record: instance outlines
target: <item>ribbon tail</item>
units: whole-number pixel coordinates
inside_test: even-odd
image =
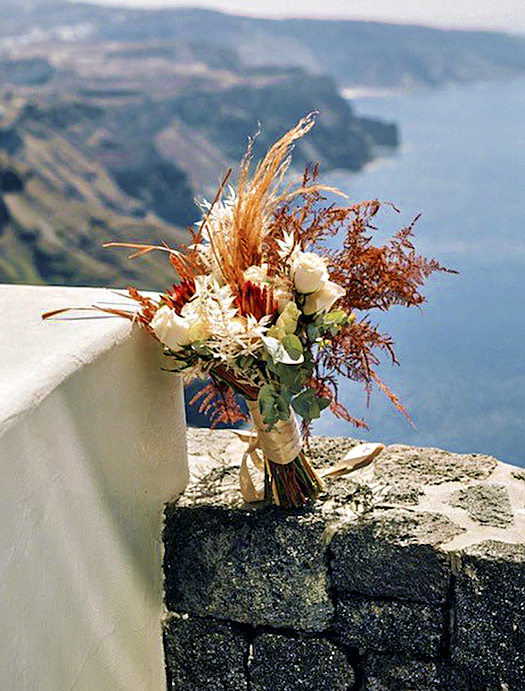
[[[264,472],[264,462],[258,453],[259,443],[258,435],[251,432],[246,432],[237,430],[235,433],[242,441],[248,444],[248,446],[243,454],[240,470],[239,477],[240,488],[242,496],[245,502],[250,503],[258,502],[264,500],[264,489],[258,490],[255,486],[248,465],[248,457],[258,471]]]
[[[258,502],[264,500],[264,489],[257,490],[254,484],[248,465],[248,457],[253,457],[254,452],[250,452],[250,448],[244,452],[241,464],[239,478],[241,494],[245,502],[250,503]]]
[[[375,443],[360,444],[349,451],[343,459],[321,474],[322,478],[329,477],[338,477],[349,473],[370,464],[385,448],[385,444]]]

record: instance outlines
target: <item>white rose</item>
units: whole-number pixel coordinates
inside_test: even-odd
[[[278,312],[282,313],[288,303],[293,300],[293,295],[289,287],[284,284],[278,285],[273,285],[273,297],[277,305]]]
[[[243,276],[245,281],[249,281],[255,284],[259,284],[264,283],[268,281],[268,264],[264,262],[261,266],[253,265],[250,266],[244,271]]]
[[[174,310],[165,305],[158,309],[149,324],[152,329],[159,340],[172,351],[177,351],[191,342],[190,333],[190,326],[183,317],[177,315]]]
[[[311,252],[306,252],[298,251],[291,266],[291,277],[298,293],[307,294],[317,291],[328,278],[328,274],[325,260],[320,256]]]
[[[310,315],[322,312],[328,312],[336,301],[345,295],[345,289],[338,284],[332,281],[326,280],[317,291],[306,296],[305,303],[303,307],[303,314]]]
[[[181,315],[188,328],[188,335],[189,343],[196,341],[205,340],[210,334],[210,327],[207,315],[202,308],[199,300],[193,300],[186,303],[181,310]]]

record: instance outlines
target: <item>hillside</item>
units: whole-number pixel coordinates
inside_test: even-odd
[[[166,12],[165,22],[174,36],[196,37],[202,32],[215,44],[236,49],[242,60],[248,65],[294,65],[315,73],[329,74],[343,87],[362,85],[378,87],[410,88],[420,86],[434,86],[455,82],[504,78],[525,74],[525,38],[490,32],[478,31],[443,30],[419,26],[389,24],[377,22],[296,19],[276,20],[237,17],[205,11],[181,10]],[[129,31],[107,24],[104,31],[106,36]]]
[[[175,245],[185,239],[186,232],[161,220],[136,200],[124,194],[101,166],[85,157],[52,127],[38,122],[23,111],[0,129],[0,282],[43,284],[122,286],[131,283],[147,288],[163,288],[170,270],[163,255],[151,255],[141,261],[129,262],[125,252],[103,249],[102,242],[109,240],[160,242],[164,240]],[[4,122],[8,115],[4,107]]]
[[[299,67],[313,73],[331,75],[341,87],[359,85],[390,87],[406,87],[441,84],[457,81],[496,79],[525,74],[525,38],[486,31],[456,31],[376,22],[294,19],[276,20],[234,16],[208,10],[176,9],[143,10],[49,0],[37,2],[7,3],[0,11],[0,38],[6,47],[43,40],[133,41],[138,42],[157,40],[166,41],[181,40],[209,44],[228,49],[246,66],[266,65]]]
[[[366,22],[306,20],[272,20],[230,16],[202,9],[137,10],[51,0],[3,0],[0,11],[0,281],[121,286],[129,281],[148,288],[162,287],[172,275],[163,255],[129,264],[123,252],[101,250],[100,244],[107,239],[162,241],[176,244],[187,239],[187,228],[200,214],[193,198],[211,197],[229,166],[236,165],[253,135],[255,158],[306,113],[319,110],[317,126],[296,148],[293,161],[299,171],[307,162],[319,162],[323,171],[335,168],[358,171],[384,148],[396,146],[400,138],[395,124],[358,116],[340,93],[343,86],[413,87],[466,80],[510,77],[525,73],[525,39],[486,32],[450,31]]]
[[[396,125],[357,117],[330,77],[309,74],[298,68],[247,68],[231,50],[188,41],[106,42],[71,40],[55,41],[41,39],[5,52],[0,61],[0,177],[5,181],[0,187],[0,281],[122,286],[133,278],[145,287],[161,287],[171,275],[163,255],[128,265],[123,254],[100,250],[101,242],[108,239],[166,241],[174,245],[188,237],[185,230],[200,214],[193,197],[211,197],[228,167],[236,164],[245,152],[248,138],[257,134],[253,152],[258,158],[274,141],[308,112],[319,110],[318,123],[307,140],[297,145],[294,161],[300,170],[306,163],[319,162],[324,170],[339,168],[358,170],[374,157],[378,147],[398,144]]]

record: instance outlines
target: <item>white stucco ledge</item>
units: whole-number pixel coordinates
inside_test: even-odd
[[[161,529],[163,504],[175,498],[187,484],[187,452],[182,385],[179,376],[163,371],[160,346],[128,321],[112,317],[42,321],[41,312],[69,306],[87,306],[116,298],[112,292],[99,289],[0,285],[0,604],[0,689],[25,691],[162,691],[166,687],[161,635],[162,600]]]

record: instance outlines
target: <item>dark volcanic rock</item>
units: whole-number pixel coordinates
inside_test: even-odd
[[[400,140],[398,129],[393,123],[387,123],[369,118],[358,118],[359,125],[371,138],[374,144],[381,147],[398,147]]]
[[[516,479],[521,480],[525,482],[525,470],[514,470],[516,471],[512,471],[512,476]]]
[[[249,664],[250,682],[250,691],[348,691],[354,682],[354,673],[343,650],[328,640],[314,637],[285,636],[272,633],[263,633],[256,636],[253,643],[253,650]]]
[[[141,166],[116,169],[111,172],[117,183],[126,194],[141,200],[147,204],[149,208],[162,218],[181,227],[185,227],[194,223],[201,214],[193,201],[193,194],[187,176],[172,162],[153,158],[153,160],[145,161]]]
[[[0,150],[3,150],[11,155],[17,152],[22,145],[23,141],[15,127],[0,127]]]
[[[507,489],[501,485],[489,484],[485,485],[476,485],[458,490],[451,495],[450,505],[460,508],[465,509],[473,520],[480,524],[503,528],[513,524],[514,519]]]
[[[229,623],[190,617],[185,618],[174,616],[166,623],[164,631],[164,642],[168,683],[168,691],[247,691],[248,686],[244,668],[244,662],[248,647],[247,636],[241,629]]]
[[[341,596],[336,609],[335,628],[343,644],[370,651],[402,654],[412,658],[437,658],[442,643],[445,630],[445,615],[440,607],[419,603],[412,603],[370,599],[357,596]]]
[[[0,197],[0,233],[2,228],[5,224],[6,224],[10,217],[9,209],[8,208],[1,196]]]
[[[238,490],[238,468],[230,463],[244,448],[231,432],[189,431],[190,449],[195,479],[178,501],[166,507],[166,606],[201,621],[225,620],[237,634],[248,633],[248,647],[244,662],[250,691],[325,690],[364,691],[525,691],[525,547],[522,536],[524,491],[520,471],[499,463],[488,457],[458,455],[406,447],[407,468],[403,468],[401,447],[388,448],[370,465],[347,476],[329,480],[321,497],[307,509],[289,512],[244,504]],[[314,465],[326,468],[358,443],[350,439],[313,438],[310,448]],[[514,520],[503,529],[500,525],[502,507],[509,501]],[[488,514],[490,522],[477,525],[455,506],[459,503],[478,518]],[[188,658],[194,655],[190,636],[186,640]],[[488,535],[508,542],[483,542]],[[389,502],[406,505],[391,508]]]
[[[313,162],[320,163],[323,170],[334,168],[357,170],[373,158],[372,146],[375,140],[371,129],[362,129],[349,104],[339,93],[337,86],[329,77],[314,75],[295,69],[274,74],[270,71],[263,81],[252,74],[253,83],[248,80],[229,89],[192,92],[188,90],[172,102],[173,113],[189,126],[206,132],[210,139],[223,151],[230,160],[239,160],[244,153],[247,138],[260,131],[253,144],[254,158],[260,158],[274,141],[297,123],[300,118],[313,111],[320,111],[316,126],[304,141],[298,141],[294,152],[293,165],[299,167]],[[396,132],[396,125],[388,125],[389,130]]]
[[[398,658],[377,656],[366,661],[367,672],[362,691],[474,691],[490,691],[484,687],[477,685],[475,687],[470,684],[469,674],[455,669],[447,663],[422,662]]]
[[[333,554],[332,569],[332,580],[334,587],[343,591],[376,597],[393,597],[403,600],[438,604],[446,601],[451,575],[451,569],[448,557],[438,549],[440,545],[463,531],[443,515],[427,513],[410,513],[399,510],[390,510],[369,519],[364,518],[358,522],[347,524],[336,533],[330,543]]]
[[[328,592],[324,522],[319,516],[307,512],[289,513],[277,510],[231,510],[214,506],[182,507],[171,505],[167,507],[164,537],[165,549],[165,588],[167,609],[231,620],[311,631],[322,631],[328,627],[333,611]]]
[[[525,686],[525,546],[508,544],[494,541],[487,541],[476,546],[466,549],[460,558],[460,568],[455,587],[456,601],[456,629],[453,644],[453,658],[457,663],[469,667],[500,681],[501,687],[513,691],[522,691]]]

